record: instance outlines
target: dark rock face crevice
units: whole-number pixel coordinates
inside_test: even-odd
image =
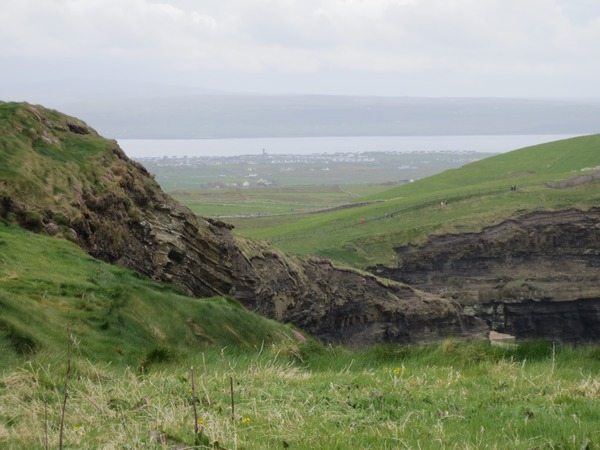
[[[487,330],[480,319],[465,316],[457,303],[390,282],[384,283],[372,275],[335,267],[327,260],[319,258],[302,259],[283,254],[263,244],[235,238],[228,226],[217,226],[193,215],[190,211],[173,201],[169,207],[163,202],[160,210],[145,211],[144,224],[130,228],[135,232],[125,240],[126,250],[117,262],[145,273],[153,278],[177,284],[194,296],[228,295],[236,298],[247,308],[259,314],[279,321],[292,323],[328,342],[342,342],[350,345],[361,346],[381,342],[423,342],[441,339],[446,336],[484,335]]]
[[[517,303],[495,303],[483,304],[479,306],[479,316],[489,324],[490,328],[503,333],[507,333],[525,339],[544,338],[567,343],[596,342],[600,341],[600,298],[582,299],[570,301],[535,301],[529,300]]]
[[[599,336],[592,328],[600,329],[600,317],[596,311],[600,288],[600,208],[592,208],[586,211],[571,209],[552,212],[535,212],[485,229],[478,233],[432,236],[422,246],[406,246],[397,248],[398,262],[396,267],[373,267],[373,272],[458,302],[467,310],[486,321],[492,330],[514,334],[520,338],[546,338],[572,340],[598,340]]]

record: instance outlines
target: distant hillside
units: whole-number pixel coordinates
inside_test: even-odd
[[[578,175],[600,170],[600,134],[567,139],[533,146],[495,156],[471,163],[459,168],[446,171],[413,184],[391,189],[378,198],[393,198],[410,194],[424,195],[434,192],[446,193],[467,188],[492,188],[516,184],[521,185],[542,184],[547,182],[565,179]]]
[[[570,179],[579,175],[592,174],[600,170],[600,134],[563,140],[526,148],[488,158],[411,183],[395,187],[364,199],[377,203],[369,206],[300,217],[295,222],[267,228],[256,227],[247,234],[253,238],[269,239],[286,250],[303,254],[316,254],[338,258],[343,261],[361,266],[383,262],[394,255],[389,253],[394,246],[422,242],[429,234],[463,230],[478,230],[520,212],[575,207],[589,207],[600,203],[596,184],[581,185],[578,189],[562,190],[553,189],[547,183]],[[355,226],[364,217],[369,227]],[[450,208],[439,208],[441,201],[448,201]],[[511,186],[515,186],[517,190],[511,192]]]
[[[600,101],[541,100],[525,99],[374,97],[290,95],[176,94],[169,96],[135,95],[122,94],[113,96],[107,95],[100,98],[65,101],[60,96],[50,104],[79,117],[84,117],[105,135],[114,138],[224,138],[249,137],[440,135],[556,134],[588,134],[599,132],[597,119],[600,115]]]

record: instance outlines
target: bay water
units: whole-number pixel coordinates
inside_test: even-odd
[[[573,137],[576,135],[471,135],[469,136],[388,136],[326,137],[289,137],[255,138],[203,139],[119,139],[118,143],[128,156],[132,158],[175,156],[181,157],[258,155],[263,153],[272,154],[291,154],[298,155],[373,152],[466,152],[503,153],[529,146]]]

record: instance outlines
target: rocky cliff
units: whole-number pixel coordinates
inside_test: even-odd
[[[140,165],[128,159],[115,142],[103,139],[92,129],[79,120],[37,106],[0,103],[0,218],[16,222],[29,229],[73,240],[97,258],[131,268],[158,280],[173,283],[195,296],[227,295],[236,298],[248,308],[268,317],[295,324],[327,341],[363,345],[378,342],[421,342],[452,335],[482,335],[487,329],[483,321],[471,315],[465,315],[456,300],[420,291],[399,283],[383,281],[372,275],[337,267],[322,259],[299,259],[282,254],[265,245],[235,237],[227,224],[198,217],[163,192],[150,174]]]
[[[551,212],[537,212],[526,214],[514,220],[508,220],[477,233],[431,236],[424,245],[416,246],[397,247],[398,262],[395,267],[373,267],[373,272],[378,274],[460,303],[465,310],[485,320],[491,329],[515,335],[520,338],[549,338],[561,340],[598,340],[600,336],[600,227],[600,208],[585,210],[570,209]]]

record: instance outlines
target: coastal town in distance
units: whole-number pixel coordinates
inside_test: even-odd
[[[261,154],[230,156],[192,156],[188,155],[176,156],[141,157],[134,158],[155,175],[158,182],[168,191],[195,188],[218,189],[302,185],[358,184],[401,184],[413,181],[453,168],[486,158],[495,154],[471,151],[434,151],[392,152],[354,152],[299,154],[271,154],[265,149]]]

